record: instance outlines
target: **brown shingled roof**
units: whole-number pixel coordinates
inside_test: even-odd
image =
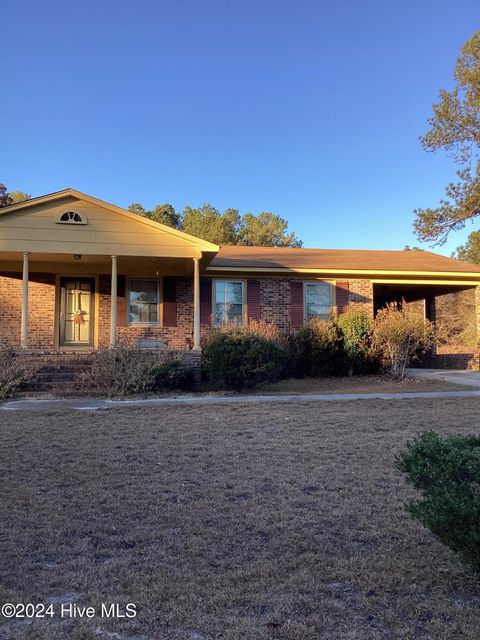
[[[405,272],[425,272],[480,273],[480,265],[475,265],[430,252],[414,250],[406,251],[320,249],[297,248],[248,247],[240,246],[223,246],[211,263],[211,267],[226,267],[250,269],[258,268],[267,269],[284,269],[355,270]]]

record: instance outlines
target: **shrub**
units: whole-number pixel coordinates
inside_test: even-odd
[[[291,335],[289,340],[290,362],[291,375],[301,376],[318,376],[339,375],[344,372],[342,343],[340,333],[337,325],[333,319],[312,318],[297,332]]]
[[[480,570],[480,436],[451,436],[443,439],[436,433],[430,432],[421,435],[416,441],[408,444],[406,449],[397,459],[397,467],[406,474],[411,484],[422,493],[422,499],[409,504],[408,509],[412,515],[428,528],[443,542],[459,554],[463,560],[476,571]]]
[[[348,309],[347,311],[339,316],[337,322],[341,335],[343,346],[343,351],[345,366],[350,375],[361,373],[370,373],[378,367],[378,362],[373,345],[373,322],[369,315],[363,310]]]
[[[191,388],[190,383],[193,379],[193,370],[176,361],[161,362],[161,356],[158,352],[135,349],[124,346],[118,346],[113,348],[100,350],[94,356],[90,369],[83,374],[81,378],[86,385],[106,395],[124,397],[130,395],[143,394],[161,389],[186,388]],[[176,384],[182,385],[177,388]]]
[[[251,332],[248,328],[230,327],[214,331],[205,342],[203,352],[203,371],[207,379],[223,388],[241,390],[254,387],[260,384],[276,382],[282,375],[287,356],[285,348],[273,341]]]
[[[273,343],[285,345],[287,338],[286,334],[275,324],[260,320],[250,320],[247,324],[241,325],[232,322],[224,323],[217,327],[210,328],[207,338],[204,341],[205,345],[211,338],[219,333],[228,334],[239,334],[237,333],[251,334]]]
[[[26,363],[23,354],[16,352],[12,347],[0,345],[0,399],[4,399],[12,396],[31,379],[35,372],[33,368]]]
[[[433,333],[431,323],[416,314],[409,313],[407,308],[398,309],[395,305],[391,305],[378,312],[374,326],[374,341],[383,359],[384,364],[389,370],[394,379],[401,380],[405,377],[405,370],[411,360],[426,351],[431,346]]]
[[[171,359],[164,362],[154,369],[155,381],[155,389],[172,390],[192,390],[195,386],[194,370],[178,360]]]

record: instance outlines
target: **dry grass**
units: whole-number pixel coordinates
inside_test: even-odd
[[[254,393],[261,394],[276,394],[320,394],[343,393],[399,393],[458,390],[468,390],[473,388],[463,384],[457,384],[441,380],[427,379],[408,377],[401,381],[395,381],[388,375],[366,375],[365,376],[292,379],[283,380],[278,383],[259,387]]]
[[[416,433],[433,427],[441,432],[473,433],[478,430],[478,400],[443,400],[353,401],[346,403],[295,403],[284,405],[133,408],[92,412],[2,412],[0,419],[2,492],[0,503],[0,601],[45,601],[49,598],[77,598],[77,603],[98,605],[101,601],[136,602],[140,613],[135,620],[115,622],[97,618],[87,622],[53,621],[28,625],[11,622],[0,624],[1,639],[214,640],[374,640],[381,639],[454,640],[478,638],[480,586],[462,567],[455,556],[404,513],[404,501],[413,494],[394,467],[394,454]]]

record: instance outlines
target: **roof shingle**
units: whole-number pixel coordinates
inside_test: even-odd
[[[426,251],[412,250],[406,251],[321,249],[229,246],[223,246],[211,263],[212,267],[236,268],[285,269],[358,270],[404,272],[425,272],[480,273],[480,266]]]

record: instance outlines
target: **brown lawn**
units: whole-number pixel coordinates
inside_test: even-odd
[[[404,512],[404,502],[414,494],[394,467],[394,456],[416,432],[434,428],[442,432],[478,433],[478,399],[414,400],[307,403],[186,407],[126,408],[104,411],[1,412],[0,583],[1,602],[54,602],[56,617],[32,623],[0,620],[0,637],[9,640],[98,640],[275,640],[478,639],[480,586],[453,554]],[[136,603],[139,615],[132,620],[60,620],[58,613],[61,601],[100,608],[101,602]]]
[[[437,379],[424,379],[408,377],[401,381],[394,381],[389,375],[346,376],[321,378],[287,379],[271,385],[264,385],[256,390],[256,394],[303,394],[360,393],[396,393],[462,390],[476,390],[470,386],[463,384],[457,384]]]

